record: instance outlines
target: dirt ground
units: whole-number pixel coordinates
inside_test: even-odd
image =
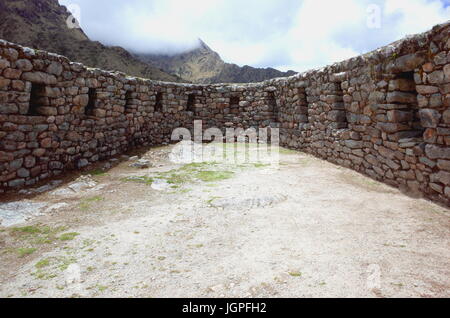
[[[137,153],[152,163],[148,168],[129,167],[138,159],[125,157],[111,161],[113,167],[104,171],[98,168],[83,175],[66,175],[58,188],[39,194],[21,195],[20,202],[38,203],[42,213],[21,224],[0,228],[0,297],[326,297],[450,297],[450,210],[422,199],[410,198],[399,191],[349,170],[298,152],[281,150],[281,162],[278,168],[259,163],[241,164],[211,162],[192,164],[173,163],[168,158],[173,145]]]

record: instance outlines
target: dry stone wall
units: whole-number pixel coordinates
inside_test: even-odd
[[[62,173],[66,170],[82,168],[124,152],[135,146],[168,144],[173,130],[182,126],[192,129],[194,120],[203,120],[203,129],[214,127],[224,128],[280,127],[282,146],[304,151],[338,164],[353,169],[380,181],[450,206],[450,23],[437,26],[427,33],[409,37],[370,53],[346,61],[291,77],[244,85],[229,84],[201,85],[166,83],[130,77],[120,73],[87,68],[64,57],[0,41],[0,192],[18,189]]]

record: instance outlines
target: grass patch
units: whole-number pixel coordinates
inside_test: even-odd
[[[80,248],[85,249],[83,248],[89,247],[96,243],[96,241],[94,240],[89,239],[85,239],[84,241],[83,239],[83,246]]]
[[[32,254],[37,251],[40,246],[54,243],[58,241],[63,241],[72,239],[79,233],[67,233],[59,235],[68,229],[64,226],[52,227],[40,224],[22,227],[16,227],[9,230],[9,233],[14,240],[13,245],[4,250],[17,253],[21,258]],[[27,247],[16,248],[17,246],[26,245]]]
[[[33,245],[49,244],[56,240],[57,235],[67,229],[64,226],[53,228],[49,226],[39,225],[33,225],[35,226],[17,227],[12,229],[10,233],[15,237],[19,239],[27,242]]]
[[[35,266],[38,269],[45,268],[43,267],[48,267],[50,264],[50,259],[48,258],[44,259],[43,259],[36,263]]]
[[[76,258],[72,257],[63,257],[65,256],[57,258],[59,262],[58,269],[59,269],[62,271],[68,270],[67,269],[70,265],[75,263],[77,262]]]
[[[289,272],[289,275],[293,277],[301,277],[302,275],[302,273],[300,272],[295,271],[293,272]]]
[[[43,271],[39,269],[36,272],[31,274],[33,276],[37,279],[42,280],[49,280],[54,278],[58,276],[57,275],[52,273],[48,273]]]
[[[279,153],[285,155],[289,155],[298,154],[298,151],[293,150],[281,147],[279,149]]]
[[[255,168],[263,168],[272,166],[270,164],[256,163],[254,165]]]
[[[35,248],[19,248],[18,247],[17,252],[19,255],[19,257],[25,257],[25,256],[33,254],[37,249]]]
[[[198,174],[206,172],[203,169],[209,169],[218,164],[214,162],[203,162],[201,163],[193,163],[184,165],[183,167],[166,172],[162,172],[157,174],[157,178],[166,180],[172,187],[172,188],[177,187],[179,188],[181,185],[194,182],[196,176],[198,179]]]
[[[89,175],[96,176],[104,176],[109,175],[103,170],[99,169],[96,169],[92,170],[86,173]]]
[[[234,176],[234,172],[228,171],[200,171],[194,176],[204,182],[215,182],[229,179],[233,177]]]
[[[221,197],[215,196],[206,201],[207,204],[211,206],[213,201],[217,199],[221,199]]]
[[[123,182],[132,182],[150,185],[157,179],[165,180],[170,186],[171,190],[179,190],[181,186],[187,183],[192,183],[199,180],[205,182],[213,182],[220,181],[232,178],[234,176],[234,172],[230,171],[222,171],[214,167],[219,164],[216,162],[202,162],[200,163],[193,163],[187,164],[177,169],[169,170],[171,171],[157,173],[153,176],[141,176],[137,177],[135,176],[123,178],[120,180]],[[186,191],[182,191],[182,193],[188,192],[187,189]]]
[[[188,193],[192,191],[191,189],[180,189],[178,190],[169,192],[169,194],[184,194]]]
[[[102,292],[108,289],[108,287],[106,286],[101,285],[97,285],[97,287],[98,291]]]
[[[88,198],[84,200],[84,201],[89,203],[102,201],[104,199],[100,196],[93,196],[95,197]]]
[[[149,177],[145,176],[141,176],[139,177],[130,177],[122,178],[121,181],[124,182],[130,182],[139,183],[143,184],[150,185],[154,182],[154,178]]]
[[[32,234],[41,233],[43,232],[43,228],[41,228],[37,226],[25,226],[27,227],[13,228],[13,231],[18,232],[24,233],[28,233]]]
[[[167,183],[172,185],[174,186],[178,186],[178,187],[183,184],[191,181],[191,176],[187,173],[179,173],[181,174],[175,173],[171,173],[173,174],[160,174],[159,176],[165,179],[166,179]]]
[[[59,240],[64,241],[70,241],[74,239],[75,239],[76,235],[77,236],[81,234],[74,232],[70,232],[72,233],[66,233],[62,234],[59,238]]]
[[[78,206],[80,210],[85,211],[89,210],[91,207],[92,203],[99,202],[103,200],[103,197],[99,196],[94,196],[94,197],[83,199],[81,203]]]

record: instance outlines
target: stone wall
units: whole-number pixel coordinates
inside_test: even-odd
[[[294,149],[298,149],[360,172],[380,181],[413,193],[419,193],[433,200],[450,206],[450,22],[436,27],[426,33],[410,37],[373,52],[346,61],[291,77],[244,85],[221,84],[217,85],[200,85],[165,83],[128,77],[124,74],[87,68],[64,57],[19,46],[0,40],[0,192],[22,188],[70,169],[77,169],[124,152],[135,146],[169,144],[172,131],[179,127],[192,128],[194,119],[203,119],[204,129],[212,127],[226,128],[281,127],[281,145]]]

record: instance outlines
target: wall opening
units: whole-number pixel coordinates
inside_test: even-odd
[[[133,98],[133,92],[131,91],[126,91],[125,96],[125,102],[126,100],[125,107],[125,111],[126,111],[132,108]]]
[[[30,95],[30,99],[28,111],[28,115],[35,116],[39,116],[39,108],[43,106],[46,106],[44,101],[45,97],[45,86],[41,84],[36,84],[32,83]]]
[[[298,88],[297,92],[299,96],[299,98],[297,101],[295,119],[299,124],[304,124],[309,123],[308,112],[308,104],[307,99],[306,92],[305,88]]]
[[[422,140],[425,129],[422,125],[420,115],[419,116],[418,94],[414,77],[414,71],[410,71],[397,74],[394,79],[390,81],[389,90],[392,95],[391,98],[390,103],[399,105],[397,114],[389,116],[390,121],[404,125],[409,128],[402,128],[397,139],[412,138],[416,138],[419,142]],[[399,94],[397,98],[396,92]]]
[[[93,112],[96,106],[97,98],[97,90],[94,88],[89,88],[88,95],[88,104],[85,108],[85,115],[89,116],[93,115]]]
[[[269,92],[268,95],[267,100],[269,108],[269,111],[273,113],[273,117],[276,119],[278,118],[279,112],[279,108],[276,99],[275,93],[273,92]]]
[[[332,121],[332,128],[339,129],[348,129],[348,123],[347,114],[344,101],[344,93],[341,82],[337,82],[335,83],[330,83],[329,92],[330,90],[330,95],[328,95],[328,104],[332,107],[328,117],[329,120]]]
[[[163,108],[163,94],[162,92],[158,92],[156,95],[155,110],[155,112],[162,112]]]
[[[196,99],[195,94],[189,94],[188,96],[187,107],[187,111],[190,112],[195,112],[195,105]]]
[[[414,82],[415,85],[414,76],[414,71],[408,71],[410,72],[405,72],[401,73],[396,76],[397,79],[404,79],[411,82]]]
[[[239,106],[240,100],[240,98],[238,97],[231,97],[230,100],[230,106]]]

